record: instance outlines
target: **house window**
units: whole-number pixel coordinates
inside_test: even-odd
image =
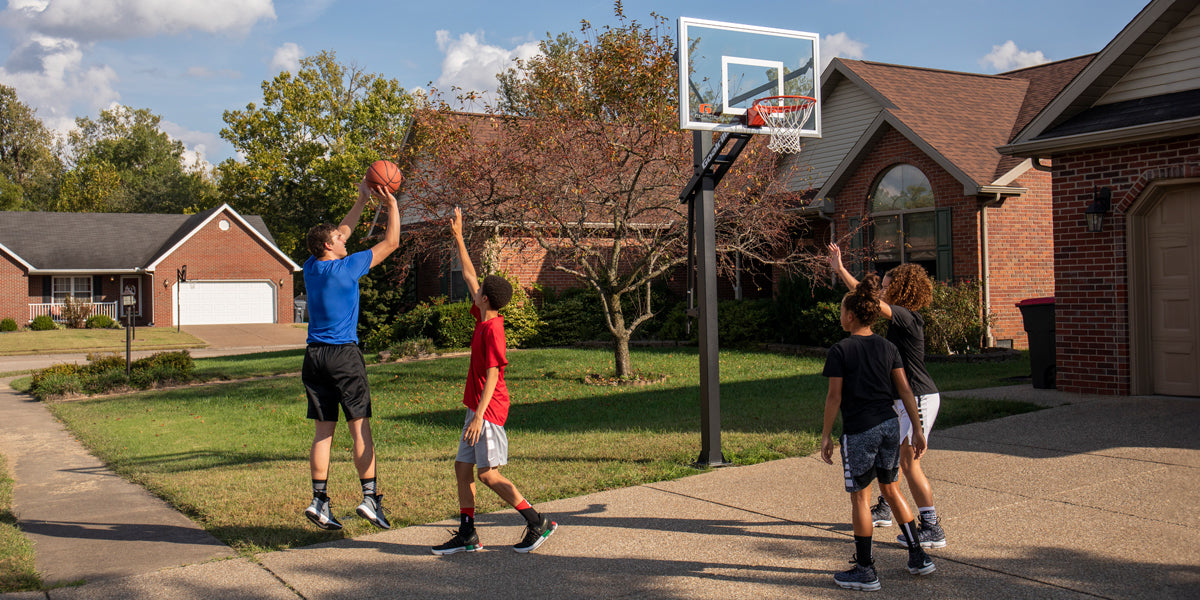
[[[453,253],[452,258],[449,275],[450,279],[449,300],[452,301],[470,300],[465,281],[462,274],[462,263],[457,253]]]
[[[886,171],[873,188],[870,198],[870,208],[872,220],[871,237],[876,270],[884,272],[903,263],[918,263],[933,275],[938,273],[939,241],[949,244],[949,240],[939,240],[938,231],[937,212],[930,182],[922,172],[912,165],[900,164]]]
[[[53,302],[60,303],[64,301],[67,297],[88,302],[92,301],[92,277],[54,277],[52,290],[53,294]]]

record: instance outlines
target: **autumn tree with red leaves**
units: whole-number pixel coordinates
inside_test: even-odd
[[[650,284],[687,264],[688,235],[687,206],[677,198],[693,171],[692,133],[679,130],[677,122],[677,77],[673,29],[656,14],[648,27],[624,16],[619,1],[616,5],[617,25],[597,29],[584,20],[578,36],[563,34],[541,42],[541,53],[500,75],[500,100],[481,114],[464,114],[444,105],[418,112],[412,165],[405,191],[430,214],[444,215],[455,205],[462,206],[476,236],[542,249],[555,270],[570,274],[600,294],[605,323],[615,340],[615,375],[632,376],[628,343],[635,330],[663,307],[650,305]],[[793,237],[798,223],[795,200],[777,176],[775,156],[759,143],[750,144],[716,191],[717,252],[723,271],[731,272],[737,254],[763,264],[788,266],[797,256]]]

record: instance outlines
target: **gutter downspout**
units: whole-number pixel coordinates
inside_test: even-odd
[[[984,201],[980,207],[980,248],[982,267],[981,286],[984,315],[990,314],[991,299],[990,294],[990,265],[987,208],[1000,203],[1003,199],[1000,192],[996,192],[991,200]],[[986,330],[985,341],[988,347],[994,346],[994,338],[990,323]],[[1035,159],[1034,164],[1038,164]]]

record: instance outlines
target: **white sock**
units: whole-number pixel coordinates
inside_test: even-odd
[[[935,507],[933,506],[929,506],[927,507],[919,507],[919,512],[922,520],[930,524],[937,524],[938,520]]]

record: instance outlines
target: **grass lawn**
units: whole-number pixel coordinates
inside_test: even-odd
[[[125,352],[126,331],[105,329],[61,329],[48,331],[32,331],[28,330],[0,333],[0,355],[105,352]],[[137,338],[132,341],[132,349],[139,350],[174,349],[204,347],[205,343],[201,340],[183,332],[176,333],[175,328],[157,327],[137,327],[135,333]]]
[[[32,544],[16,525],[16,519],[11,510],[13,482],[8,472],[6,459],[0,454],[0,593],[25,590],[35,590],[41,588],[41,580],[34,567],[35,557]]]
[[[304,390],[297,376],[51,404],[51,409],[89,448],[122,475],[170,501],[227,544],[244,553],[285,548],[363,534],[372,528],[352,513],[361,497],[351,460],[349,435],[339,426],[329,484],[336,514],[345,517],[346,530],[333,533],[315,530],[300,514],[310,500],[307,458],[313,427],[305,417]],[[634,366],[642,372],[668,375],[663,383],[621,388],[586,385],[581,380],[587,374],[611,372],[612,356],[608,350],[546,349],[510,352],[506,376],[513,402],[508,425],[512,462],[503,470],[531,500],[538,502],[689,475],[700,448],[696,348],[634,349]],[[435,521],[458,514],[451,460],[463,419],[461,394],[469,357],[378,365],[368,370],[373,393],[373,420],[381,490],[394,527]],[[722,448],[728,460],[741,464],[812,453],[817,447],[826,386],[821,359],[727,350],[721,354]],[[930,365],[935,379],[948,391],[1013,383],[1006,378],[1029,373],[1028,359],[995,364]],[[943,399],[938,425],[984,420],[1037,409],[1031,404]],[[481,488],[478,507],[484,512],[505,508],[495,494]],[[262,366],[295,358],[261,355]],[[197,371],[211,368],[206,359],[197,361]]]

